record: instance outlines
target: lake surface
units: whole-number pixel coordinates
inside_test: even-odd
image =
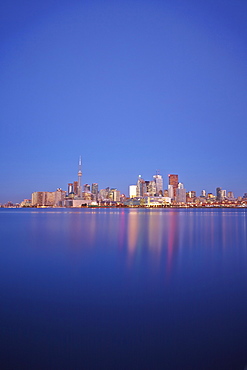
[[[243,209],[153,209],[0,209],[0,272],[1,368],[12,369],[169,369],[244,369],[247,365],[247,211]]]

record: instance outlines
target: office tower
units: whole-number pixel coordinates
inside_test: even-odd
[[[201,192],[201,196],[204,197],[206,197],[206,190],[202,190]]]
[[[113,201],[118,202],[120,201],[120,191],[116,190],[118,189],[112,188],[111,187],[109,194],[109,199]]]
[[[149,180],[147,187],[147,191],[150,197],[151,196],[155,196],[156,192],[156,184],[154,180],[150,181]]]
[[[234,197],[234,193],[232,191],[228,191],[227,196],[228,199],[230,200],[234,200],[235,198]]]
[[[32,205],[35,206],[53,206],[55,203],[55,196],[56,192],[36,192],[32,193]]]
[[[32,206],[42,206],[44,203],[44,192],[33,192],[32,195]]]
[[[186,189],[183,188],[185,187],[179,187],[178,189],[177,187],[176,202],[181,203],[186,203]]]
[[[173,185],[168,185],[168,196],[172,199],[174,199],[174,192]]]
[[[165,197],[169,197],[169,193],[167,189],[166,188],[163,192],[163,196]]]
[[[84,189],[83,191],[86,192],[90,192],[90,185],[88,184],[84,184],[83,190]]]
[[[137,197],[143,197],[146,192],[147,192],[145,180],[141,178],[141,175],[139,175],[137,183]]]
[[[64,191],[60,188],[58,188],[55,193],[55,205],[58,206],[62,206],[65,200],[66,192],[67,191]]]
[[[173,192],[175,198],[176,195],[176,191],[178,187],[178,175],[174,174],[169,174],[168,177],[168,184],[173,186]]]
[[[226,199],[226,190],[222,190],[221,193],[221,197],[222,199]]]
[[[196,196],[196,191],[190,191],[188,194],[190,198],[195,198]]]
[[[95,200],[98,200],[98,184],[97,183],[93,183],[91,188],[92,192],[93,196],[94,194]]]
[[[78,181],[74,181],[73,186],[73,190],[75,195],[78,195]]]
[[[73,183],[68,183],[68,194],[74,193],[73,192]]]
[[[101,189],[99,192],[99,200],[101,200],[102,201],[106,199],[106,190],[105,189]]]
[[[82,195],[82,187],[81,183],[82,171],[82,164],[81,155],[79,158],[78,173],[78,196],[81,197]]]
[[[221,187],[217,187],[216,190],[216,199],[217,201],[221,201],[222,199],[222,188]]]
[[[176,198],[175,196],[176,202],[181,203],[186,203],[186,189],[184,189],[184,187],[183,183],[178,183],[178,188],[176,190]]]
[[[156,188],[156,196],[163,195],[163,177],[159,174],[157,174],[153,176],[154,182],[155,180]]]
[[[137,195],[137,186],[135,185],[130,185],[129,188],[129,197],[132,198],[136,197]]]

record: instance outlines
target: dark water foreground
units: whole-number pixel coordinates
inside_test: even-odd
[[[1,368],[8,369],[226,369],[244,369],[247,364],[247,212],[243,209],[174,210],[108,209],[84,210],[52,209],[46,210],[2,209],[0,213],[0,318],[1,322],[0,341]]]

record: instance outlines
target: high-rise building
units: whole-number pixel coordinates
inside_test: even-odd
[[[168,185],[168,196],[172,199],[174,199],[174,192],[173,185]]]
[[[55,205],[58,206],[62,206],[65,200],[66,192],[67,191],[64,191],[60,188],[58,188],[55,193]]]
[[[55,196],[56,192],[36,192],[32,193],[32,205],[35,206],[51,206],[55,205]]]
[[[84,184],[83,191],[86,192],[90,192],[90,185],[88,184]]]
[[[97,183],[93,183],[91,189],[92,194],[93,194],[96,201],[98,200],[98,185]]]
[[[137,183],[137,197],[143,197],[145,193],[147,193],[146,183],[144,179],[141,178],[141,175],[139,175]]]
[[[217,187],[216,190],[216,199],[217,201],[221,201],[222,199],[222,188],[221,187]]]
[[[129,197],[132,198],[136,197],[137,195],[137,186],[135,185],[130,185],[129,188]]]
[[[78,195],[78,181],[74,181],[73,186],[73,190],[75,195]]]
[[[110,190],[109,195],[109,199],[113,201],[118,202],[120,201],[120,191],[116,190],[118,189],[113,188],[111,189]]]
[[[150,181],[149,180],[147,187],[147,191],[149,196],[155,196],[156,192],[156,184],[154,180]]]
[[[176,198],[176,202],[181,203],[186,203],[186,189],[183,188],[185,187],[178,187],[177,190]]]
[[[153,176],[154,182],[155,180],[156,190],[156,196],[163,195],[163,177],[159,174],[157,174]]]
[[[206,197],[206,190],[202,190],[201,192],[201,196],[204,197]]]
[[[73,189],[73,183],[68,183],[68,195],[74,192]]]
[[[234,194],[232,191],[228,191],[227,196],[228,199],[230,200],[234,200],[235,199]]]
[[[178,175],[174,174],[169,174],[168,177],[168,185],[172,185],[173,187],[174,198],[176,195],[176,191],[178,187]]]
[[[222,199],[226,199],[227,192],[225,191],[227,190],[222,190],[221,193],[221,197]]]

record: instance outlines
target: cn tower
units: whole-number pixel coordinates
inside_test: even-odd
[[[79,159],[78,172],[78,196],[81,197],[82,195],[81,176],[82,178],[82,160],[80,155]]]

